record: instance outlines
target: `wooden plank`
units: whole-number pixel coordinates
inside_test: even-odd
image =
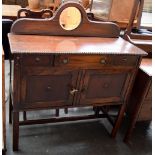
[[[19,125],[25,125],[40,124],[51,123],[58,122],[73,121],[80,120],[95,119],[100,118],[104,118],[108,116],[105,114],[101,114],[97,116],[96,115],[92,115],[80,116],[64,117],[59,117],[46,119],[32,120],[21,121],[20,120]]]
[[[139,55],[143,55],[143,56],[147,55],[144,51],[140,49],[126,41],[121,38],[110,38],[90,37],[70,37],[50,36],[27,35],[19,35],[9,34],[9,38],[11,50],[12,53],[29,53],[33,54],[37,53],[56,54],[67,54],[65,53],[72,54],[106,54],[106,53],[110,54],[114,54]]]

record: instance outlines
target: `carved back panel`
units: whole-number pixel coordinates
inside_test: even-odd
[[[53,17],[49,19],[31,19],[27,18],[19,19],[16,21],[14,23],[11,29],[11,32],[17,34],[25,34],[42,35],[46,35],[65,36],[81,36],[88,37],[86,36],[97,37],[102,37],[115,38],[119,37],[120,30],[118,26],[114,23],[110,22],[98,22],[89,20],[86,13],[84,8],[79,3],[71,2],[67,2],[63,4],[62,4]],[[80,11],[81,15],[81,21],[79,25],[79,26],[72,30],[64,30],[61,25],[60,26],[59,19],[61,14],[64,9],[65,9],[69,7],[74,7],[78,9]]]

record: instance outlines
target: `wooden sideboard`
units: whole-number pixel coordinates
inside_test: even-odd
[[[59,37],[15,35],[10,34],[9,37],[11,45],[11,50],[14,56],[14,61],[13,106],[13,128],[14,150],[17,150],[19,131],[19,111],[23,111],[45,109],[85,106],[122,105],[115,125],[112,132],[112,136],[115,136],[123,116],[125,105],[129,96],[139,63],[142,55],[146,55],[142,51],[120,38],[115,39],[93,38],[71,38]],[[64,50],[64,41],[66,46],[65,51],[73,49],[77,52],[72,53],[71,51],[67,53],[59,52],[60,49]],[[91,54],[87,51],[90,47],[93,48]],[[42,43],[36,48],[37,42]]]
[[[115,137],[123,119],[126,105],[127,102],[132,89],[133,84],[142,56],[146,56],[145,52],[119,37],[119,29],[117,25],[109,22],[93,22],[88,20],[87,15],[83,7],[77,3],[64,3],[52,19],[46,20],[18,19],[13,25],[9,35],[9,40],[14,62],[13,73],[14,74],[11,95],[12,93],[13,113],[13,149],[14,151],[18,150],[19,132],[19,125],[24,125],[33,124],[38,122],[33,120],[19,121],[19,111],[25,111],[56,108],[80,107],[89,106],[100,107],[112,105],[118,105],[120,108],[118,115],[114,123],[112,123],[113,127],[111,134],[112,137]],[[71,6],[78,8],[82,16],[82,21],[78,27],[70,31],[63,29],[59,22],[59,17],[64,9]],[[39,123],[56,122],[67,120],[72,120],[85,119],[86,117],[82,116],[66,118],[41,119]],[[88,118],[99,118],[107,116],[107,114],[100,114],[87,117]],[[36,28],[37,24],[41,26]],[[52,29],[54,25],[56,29]],[[88,31],[88,27],[92,31]]]

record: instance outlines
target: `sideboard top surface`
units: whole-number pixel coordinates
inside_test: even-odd
[[[18,53],[25,54],[23,53],[33,54],[37,53],[50,54],[118,54],[137,55],[141,55],[143,56],[148,55],[144,51],[138,48],[130,43],[119,37],[120,38],[111,38],[91,37],[71,37],[53,36],[49,36],[29,35],[19,35],[11,34],[12,33],[8,34],[10,45],[11,50],[12,54],[16,54]]]

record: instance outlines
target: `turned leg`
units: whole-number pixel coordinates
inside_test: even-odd
[[[26,121],[27,120],[27,116],[26,111],[23,111],[23,120]]]
[[[65,114],[68,114],[68,108],[65,108],[64,110]]]
[[[13,112],[13,151],[18,151],[19,137],[19,112]]]
[[[125,104],[122,104],[117,117],[115,123],[115,124],[112,130],[111,135],[112,138],[115,138],[118,130],[122,122],[124,116],[125,108]]]
[[[59,117],[59,109],[56,109],[56,117]]]

